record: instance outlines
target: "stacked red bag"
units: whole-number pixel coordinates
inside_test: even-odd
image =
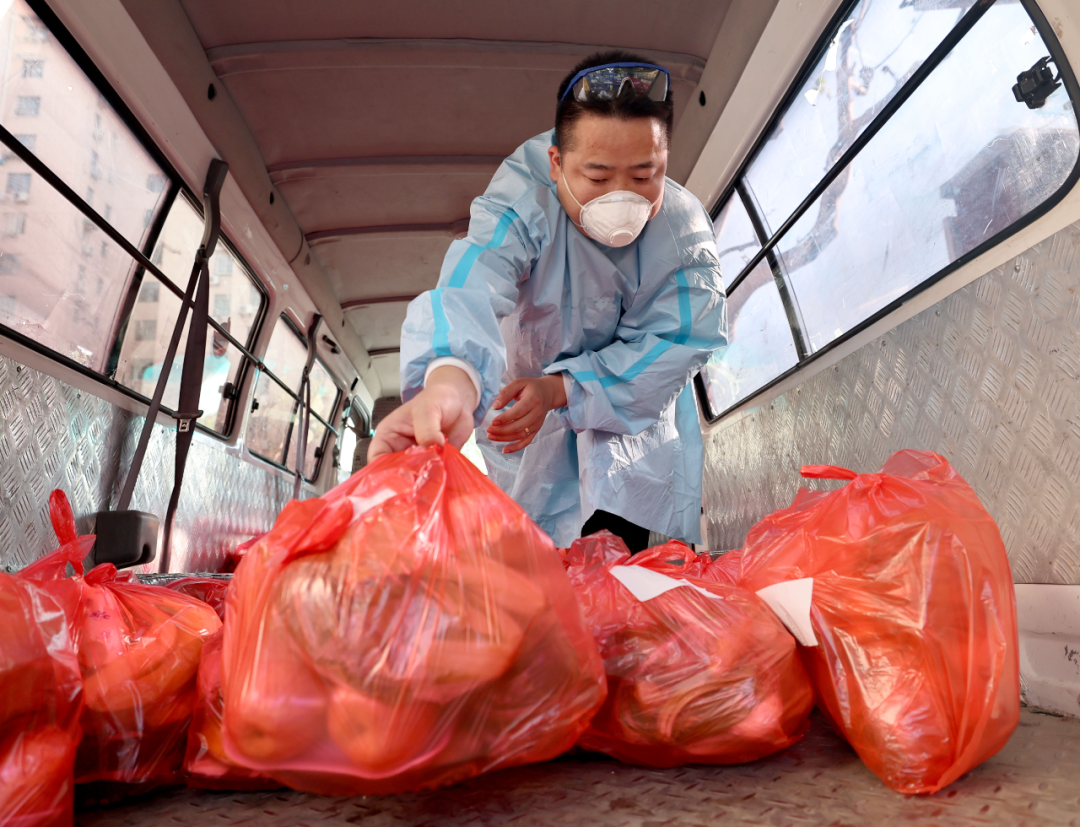
[[[705,581],[699,577],[710,559],[675,541],[631,557],[623,541],[606,531],[575,542],[563,557],[568,574],[604,662],[609,687],[608,698],[579,742],[583,748],[600,751],[629,763],[658,767],[695,763],[729,764],[755,760],[795,743],[805,733],[814,698],[793,638],[763,601],[745,589]],[[640,579],[652,592],[637,597],[628,585],[634,569],[653,575]]]
[[[802,476],[852,480],[836,492],[801,492],[791,507],[769,516],[750,531],[742,554],[739,584],[753,591],[786,581],[814,578],[810,620],[819,645],[801,649],[822,709],[873,772],[894,789],[906,793],[929,793],[941,789],[1000,750],[1018,724],[1020,708],[1017,629],[1014,590],[1008,559],[997,527],[970,487],[942,456],[929,452],[901,450],[876,474],[859,474],[828,466],[806,466]]]
[[[65,605],[82,678],[85,704],[81,718],[83,736],[76,759],[75,780],[81,784],[93,782],[151,785],[180,782],[184,752],[195,700],[197,671],[204,641],[222,625],[214,610],[200,600],[159,587],[140,584],[132,574],[119,575],[113,564],[98,565],[83,577],[83,559],[93,545],[93,537],[76,538],[70,506],[61,492],[55,492],[49,502],[55,528],[63,546],[22,572]],[[66,577],[69,564],[76,576]]]
[[[336,794],[386,793],[449,784],[493,769],[553,758],[573,744],[605,697],[602,665],[551,542],[526,514],[452,447],[409,450],[379,459],[321,498],[288,504],[271,531],[248,549],[229,588],[222,668],[225,755],[232,761],[302,790]]]
[[[0,761],[0,824],[16,827],[46,827],[73,823],[73,769],[80,736],[79,718],[82,707],[82,681],[67,618],[75,608],[24,577],[0,574]],[[94,538],[75,544],[86,552]]]

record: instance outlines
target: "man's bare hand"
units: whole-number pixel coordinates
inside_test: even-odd
[[[566,406],[567,402],[562,374],[553,374],[546,377],[514,380],[504,387],[492,406],[499,411],[514,400],[514,405],[494,420],[487,430],[487,436],[491,441],[512,443],[503,448],[503,453],[512,453],[523,449],[531,443],[543,425],[548,411]]]
[[[475,387],[468,375],[460,368],[448,365],[438,368],[431,373],[423,390],[382,420],[369,447],[368,462],[373,461],[383,455],[403,450],[413,446],[444,445],[447,440],[456,447],[461,447],[468,439],[474,428],[473,413],[478,403]]]

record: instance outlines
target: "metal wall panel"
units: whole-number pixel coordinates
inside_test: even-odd
[[[93,513],[115,505],[143,424],[143,419],[91,394],[0,355],[0,565],[9,571],[20,568],[56,547],[48,513],[48,495],[55,488],[63,488],[72,502],[80,534],[93,530]],[[189,455],[183,491],[173,531],[173,552],[170,568],[174,571],[220,571],[227,550],[248,537],[266,531],[292,494],[292,479],[273,469],[240,458],[213,439],[197,433]],[[130,507],[163,516],[173,487],[175,431],[157,425],[153,434]],[[158,571],[159,560],[138,571]],[[314,493],[305,485],[305,496]]]
[[[945,455],[972,485],[1000,527],[1017,583],[1080,584],[1080,326],[1080,222],[1043,241],[768,404],[717,428],[706,442],[704,490],[710,549],[739,548],[750,528],[765,515],[790,504],[799,486],[831,488],[831,484],[800,480],[801,464],[834,464],[864,472],[877,470],[892,452],[905,448],[930,449]]]

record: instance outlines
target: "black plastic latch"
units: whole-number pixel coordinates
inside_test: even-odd
[[[1020,73],[1017,77],[1017,82],[1012,89],[1016,101],[1025,103],[1029,109],[1038,109],[1044,106],[1049,96],[1055,91],[1062,86],[1059,73],[1055,76],[1054,70],[1048,64],[1054,59],[1050,56],[1045,56],[1035,63],[1032,68]]]
[[[126,510],[122,511],[103,511],[96,514],[95,534],[97,538],[92,557],[94,564],[112,563],[118,568],[142,565],[155,560],[158,541],[159,519],[156,515],[145,512]]]

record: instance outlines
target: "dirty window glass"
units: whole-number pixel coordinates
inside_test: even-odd
[[[111,348],[115,320],[128,283],[136,263],[36,173],[0,173],[0,185],[8,186],[0,198],[0,324],[94,371],[103,371]]]
[[[315,479],[320,466],[328,433],[328,429],[312,415],[310,422],[304,471],[304,477],[310,481]],[[287,459],[284,464],[289,468],[295,471],[298,440],[297,433],[294,428],[294,432],[289,442]]]
[[[804,317],[811,348],[818,350],[929,277],[1009,226],[1051,196],[1065,181],[1076,164],[1080,144],[1075,113],[1064,87],[1053,93],[1042,108],[1033,110],[1015,100],[1011,90],[1017,75],[1048,52],[1021,4],[996,3],[778,245]]]
[[[317,358],[313,364],[310,376],[311,396],[312,409],[328,422],[331,421],[338,398],[339,390],[330,373]]]
[[[261,372],[256,386],[254,408],[247,429],[246,442],[251,451],[280,465],[285,463],[287,446],[290,441],[297,405],[296,399],[271,378],[266,372]],[[306,345],[286,321],[278,317],[264,359],[266,366],[294,393],[298,391],[307,357]]]
[[[23,0],[0,3],[0,53],[0,122],[68,185],[132,243],[140,248],[170,183],[165,174],[84,72]],[[40,199],[19,199],[17,195],[8,198],[5,207],[17,206],[32,217],[43,209]],[[4,149],[3,172],[21,174],[28,168],[9,150]],[[79,235],[76,227],[64,235]]]
[[[150,273],[145,273],[126,330],[116,371],[116,381],[148,397],[153,395],[181,305],[181,299]],[[261,310],[263,297],[248,272],[222,242],[210,262],[210,315],[238,340],[250,346],[254,324]],[[197,422],[212,430],[225,434],[231,421],[231,401],[224,396],[227,383],[237,386],[246,357],[212,327],[208,332],[200,407],[204,414]],[[203,232],[203,219],[185,198],[177,198],[165,221],[151,259],[174,284],[186,290]],[[189,324],[186,323],[167,382],[162,404],[171,410],[176,410]],[[229,262],[229,273],[222,274],[221,261]]]
[[[784,222],[823,176],[973,4],[972,0],[862,0],[851,11],[747,170],[746,180],[761,206],[767,226],[774,231]],[[966,91],[969,87],[958,84],[955,88]]]
[[[742,271],[761,246],[750,219],[738,193],[732,193],[727,202],[714,221],[717,247],[725,289],[729,287],[732,282]]]
[[[714,353],[702,373],[710,408],[714,416],[722,413],[796,364],[797,357],[786,314],[770,266],[762,260],[728,299],[729,344]]]

